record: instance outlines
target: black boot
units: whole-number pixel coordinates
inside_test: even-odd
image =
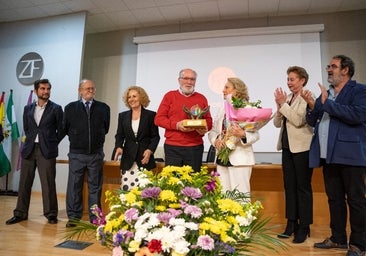
[[[285,230],[283,233],[277,235],[278,238],[289,238],[292,234],[296,232],[298,228],[298,224],[297,221],[293,220],[288,220],[287,223]]]
[[[310,230],[309,226],[300,226],[297,231],[296,233],[295,231],[295,236],[293,242],[294,243],[302,243],[308,238],[306,237],[310,237]]]

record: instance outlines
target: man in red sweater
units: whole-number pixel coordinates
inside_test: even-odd
[[[207,124],[207,128],[201,129],[183,127],[183,119],[189,119],[189,116],[184,112],[183,108],[185,107],[189,109],[193,106],[198,105],[202,110],[209,107],[208,102],[205,96],[195,91],[195,86],[197,74],[193,69],[184,69],[179,72],[178,82],[180,86],[178,90],[173,90],[166,93],[161,102],[155,117],[155,124],[165,129],[165,141],[164,145],[165,161],[165,165],[171,165],[178,166],[189,165],[196,171],[200,171],[204,147],[202,138],[212,127],[212,118],[209,110],[202,118],[206,119]]]

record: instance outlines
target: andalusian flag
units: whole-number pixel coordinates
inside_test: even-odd
[[[16,121],[16,117],[14,108],[13,99],[13,90],[10,90],[10,94],[7,106],[7,111],[6,109],[7,115],[7,119],[9,123],[10,126],[11,138],[12,141],[17,140],[20,136],[18,126]]]
[[[11,171],[11,166],[10,162],[5,153],[3,148],[3,144],[1,142],[0,145],[0,177],[1,177],[7,174]],[[5,92],[2,92],[2,94],[0,100],[0,120],[2,128],[2,129],[0,132],[3,132],[4,134],[5,128],[5,117],[4,102]],[[5,134],[4,137],[6,137]]]

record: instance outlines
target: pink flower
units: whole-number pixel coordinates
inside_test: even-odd
[[[118,247],[114,247],[112,252],[112,256],[123,256],[123,252],[121,247],[119,245]]]
[[[198,199],[202,197],[202,194],[199,188],[190,187],[186,187],[182,189],[181,192],[184,196],[194,199]]]
[[[208,250],[210,251],[214,249],[214,241],[210,236],[206,235],[201,235],[203,236],[199,236],[197,241],[197,245],[203,249],[204,250]]]
[[[202,216],[202,211],[199,207],[192,205],[187,206],[184,210],[184,213],[191,216],[193,218],[198,218]]]
[[[134,208],[129,208],[131,209],[126,210],[125,215],[125,219],[127,223],[132,223],[132,221],[137,220],[139,216],[139,214],[138,210]]]

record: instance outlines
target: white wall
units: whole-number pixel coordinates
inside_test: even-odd
[[[156,110],[166,92],[178,88],[178,72],[182,69],[188,67],[197,71],[198,75],[195,89],[207,97],[211,113],[214,119],[223,102],[223,89],[228,77],[239,77],[247,84],[251,102],[261,100],[262,107],[271,108],[274,114],[276,110],[273,94],[277,87],[282,87],[287,93],[291,93],[287,86],[287,67],[296,65],[304,67],[310,75],[307,88],[313,91],[318,91],[317,82],[321,82],[321,67],[319,33],[324,28],[319,23],[319,26],[289,26],[266,28],[235,30],[228,36],[227,30],[218,30],[212,33],[194,33],[195,39],[190,37],[193,33],[171,34],[172,40],[168,40],[163,36],[155,36],[157,42],[144,42],[144,39],[148,39],[152,36],[135,38],[135,42],[142,41],[138,47],[137,83],[146,88],[151,100],[150,109]],[[274,125],[271,121],[259,131],[260,139],[253,146],[254,152],[277,152],[277,136],[273,136]],[[206,135],[204,139],[205,151],[209,151],[210,144]],[[164,142],[164,129],[160,129],[160,147]],[[180,38],[173,38],[174,34]]]
[[[78,14],[59,16],[51,18],[20,22],[8,23],[0,25],[0,81],[1,91],[6,91],[6,102],[8,98],[10,89],[13,89],[13,97],[16,119],[21,134],[23,127],[22,117],[24,105],[26,105],[29,94],[34,85],[23,85],[18,82],[16,75],[16,69],[19,59],[25,54],[29,52],[37,52],[43,58],[44,66],[44,70],[42,78],[48,78],[52,84],[51,95],[51,100],[59,104],[64,107],[68,103],[77,99],[78,97],[77,89],[80,78],[83,54],[84,34],[86,13],[78,13]],[[57,191],[63,193],[66,189],[66,184],[68,172],[67,166],[59,166],[57,170]],[[14,171],[17,161],[17,157],[13,153],[12,162],[13,169],[8,178],[8,189],[14,190],[18,190],[19,171]],[[68,138],[66,137],[61,143],[59,149],[61,158],[65,159],[68,152]],[[40,191],[40,182],[37,174],[32,190]],[[0,188],[5,190],[5,176],[0,179]]]
[[[104,99],[112,108],[111,130],[106,139],[105,154],[110,157],[114,143],[114,137],[117,126],[117,113],[125,109],[121,101],[121,95],[128,86],[135,84],[137,47],[133,42],[134,36],[164,35],[164,34],[241,28],[251,28],[269,26],[282,26],[316,24],[325,24],[324,32],[320,33],[321,66],[322,82],[327,85],[325,67],[334,54],[347,54],[356,62],[356,73],[354,78],[361,82],[366,83],[366,72],[361,72],[366,66],[366,33],[360,33],[357,25],[366,23],[366,10],[327,14],[261,18],[230,20],[218,22],[207,22],[192,24],[183,24],[144,28],[132,30],[125,30],[87,35],[86,42],[85,63],[89,63],[87,69],[84,64],[84,76],[94,77],[109,93],[109,97]],[[264,162],[281,163],[281,153],[265,152],[255,152],[257,162]],[[276,64],[276,58],[262,67],[264,77],[269,67]],[[280,130],[273,128],[273,137],[276,139]],[[152,85],[140,85],[153,91]],[[121,63],[118,68],[113,67],[117,63]],[[172,88],[176,88],[177,84],[171,84]],[[175,60],[175,64],[180,62],[179,58]],[[273,91],[267,91],[268,94],[273,95]],[[100,97],[99,90],[96,97]],[[315,90],[316,95],[320,93]],[[310,77],[314,76],[310,72]]]

